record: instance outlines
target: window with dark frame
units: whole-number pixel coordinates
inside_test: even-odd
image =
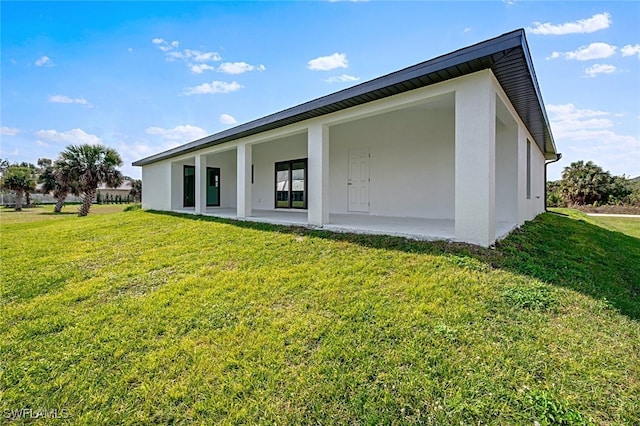
[[[184,165],[183,170],[183,207],[195,207],[195,166]]]
[[[299,159],[297,160],[285,161],[275,163],[275,208],[284,208],[307,209],[307,159]]]

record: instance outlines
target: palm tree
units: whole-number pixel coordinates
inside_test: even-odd
[[[39,182],[42,183],[42,192],[45,193],[53,192],[53,196],[58,200],[54,209],[54,213],[60,213],[66,199],[69,194],[79,195],[78,180],[73,174],[69,166],[64,161],[56,160],[53,164],[49,164],[44,167],[39,177]]]
[[[31,163],[25,162],[18,163],[16,165],[30,169],[34,182],[32,186],[24,190],[24,195],[26,199],[26,206],[29,207],[31,206],[31,191],[34,191],[36,187],[37,167]]]
[[[131,189],[129,195],[130,195],[134,198],[134,202],[135,201],[141,202],[142,192],[142,180],[138,179],[131,179]]]
[[[44,195],[56,190],[55,189],[55,172],[53,166],[49,165],[41,169],[40,173],[38,176],[38,183],[42,184],[41,191]]]
[[[23,198],[24,193],[35,189],[36,183],[32,169],[28,167],[23,167],[19,165],[13,165],[5,168],[2,178],[2,187],[9,190],[15,191],[16,195],[15,211],[19,212],[22,210]]]
[[[82,145],[69,145],[62,153],[59,161],[63,164],[62,168],[68,168],[71,175],[77,178],[79,191],[82,195],[83,201],[78,212],[78,216],[86,216],[89,212],[92,203],[96,195],[98,184],[103,183],[110,187],[115,187],[121,184],[123,179],[122,173],[115,168],[122,165],[122,160],[117,151],[112,148],[98,144],[94,145],[84,144]]]
[[[562,173],[561,190],[570,205],[582,205],[591,204],[605,199],[612,179],[609,172],[604,170],[599,166],[590,161],[577,161],[564,168]]]

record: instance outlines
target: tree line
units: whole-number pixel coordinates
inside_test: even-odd
[[[114,188],[122,184],[125,177],[117,168],[121,166],[123,162],[117,151],[112,148],[98,144],[93,145],[85,144],[81,145],[70,145],[54,160],[43,158],[39,159],[36,166],[26,162],[10,164],[7,160],[0,161],[0,186],[4,189],[12,191],[16,194],[15,211],[21,211],[25,197],[27,206],[31,205],[30,194],[35,191],[37,182],[42,184],[41,193],[52,193],[57,200],[54,212],[59,213],[64,205],[67,197],[72,194],[81,197],[82,202],[78,211],[78,216],[86,216],[89,212],[100,184],[104,184],[108,187]],[[141,197],[142,184],[140,180],[132,180],[130,195],[139,201]]]
[[[640,176],[633,179],[622,176],[614,176],[591,161],[577,161],[564,168],[560,180],[547,182],[547,205],[553,207],[597,206],[609,205],[640,206]]]

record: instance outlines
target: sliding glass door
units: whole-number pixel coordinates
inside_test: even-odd
[[[300,159],[291,161],[279,162],[275,164],[275,175],[276,179],[275,186],[275,208],[292,208],[307,209],[307,199],[306,195],[307,187],[306,177],[307,173],[307,159]]]
[[[276,163],[276,199],[275,208],[288,208],[290,205],[290,163],[280,162],[282,163]]]

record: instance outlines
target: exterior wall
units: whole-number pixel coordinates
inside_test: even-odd
[[[518,128],[514,121],[508,126],[496,119],[496,218],[496,222],[503,222],[515,227],[518,221],[518,174],[520,169],[522,169],[522,165],[518,163]]]
[[[228,150],[218,153],[205,155],[207,167],[216,167],[220,168],[220,188],[221,196],[220,201],[221,207],[236,207],[236,169],[237,167],[235,150]],[[146,207],[144,204],[144,199],[149,186],[156,187],[159,181],[157,179],[145,180],[144,172],[147,167],[166,164],[170,170],[170,183],[166,186],[171,188],[171,192],[165,190],[165,197],[171,199],[170,208],[162,208],[162,210],[177,210],[183,208],[183,166],[188,165],[195,166],[195,161],[193,155],[191,158],[187,158],[180,161],[155,163],[149,166],[143,166],[143,207],[147,208],[160,209],[157,207]]]
[[[164,162],[153,163],[142,167],[143,192],[142,197],[142,206],[144,209],[167,210],[171,210],[171,194],[170,189],[172,189],[172,169],[170,161],[162,161]]]
[[[235,208],[237,204],[237,194],[236,175],[237,171],[236,152],[235,150],[228,150],[223,152],[214,154],[210,154],[206,156],[206,167],[215,167],[220,169],[220,208]]]
[[[526,221],[534,219],[537,215],[545,211],[545,200],[544,195],[546,182],[544,174],[545,164],[545,160],[544,155],[527,129],[524,123],[518,115],[497,80],[492,76],[497,96],[511,118],[515,123],[517,135],[517,155],[517,196],[516,194],[517,217],[516,226],[521,226]],[[527,140],[531,141],[531,198],[527,200],[526,181],[527,168],[526,159],[526,150]],[[511,138],[515,136],[508,136]]]
[[[253,145],[252,149],[252,153],[254,169],[254,182],[252,188],[252,205],[253,209],[270,210],[275,209],[275,162],[307,158],[307,133],[301,133],[273,141]]]
[[[546,184],[545,179],[545,159],[543,154],[536,144],[532,140],[532,179],[531,202],[531,211],[528,221],[534,218],[539,214],[544,212],[546,203],[545,196],[545,188]]]
[[[170,209],[175,210],[183,208],[183,172],[184,166],[187,165],[195,166],[194,157],[186,160],[173,162],[171,163],[171,205]],[[145,185],[143,180],[143,196],[144,198]]]
[[[544,197],[545,187],[545,178],[544,174],[545,162],[544,156],[525,128],[521,128],[519,132],[518,145],[518,155],[520,167],[518,180],[519,184],[518,207],[518,225],[522,225],[526,221],[534,219],[539,214],[545,211],[545,201]],[[527,200],[526,183],[526,160],[527,140],[531,141],[531,197]]]
[[[339,125],[330,128],[329,183],[330,192],[329,213],[348,213],[348,153],[351,148],[370,148],[370,215],[430,218],[444,219],[454,217],[454,129],[453,104],[450,109],[401,110]]]
[[[322,129],[321,138],[328,131],[329,149],[328,211],[332,213],[348,213],[348,193],[349,149],[366,148],[370,151],[370,215],[444,219],[455,219],[456,239],[483,245],[493,244],[497,222],[519,225],[544,211],[544,157],[491,72],[487,70],[384,99],[199,151],[143,167],[143,207],[163,210],[182,209],[183,200],[183,165],[194,165],[195,155],[202,155],[205,166],[221,168],[221,207],[238,207],[238,165],[246,163],[237,154],[240,144],[251,150],[246,165],[253,164],[253,180],[245,202],[249,209],[274,209],[275,162],[309,157],[309,148],[315,161],[327,158],[308,140],[308,129]],[[531,199],[526,198],[526,140],[531,140]],[[315,222],[325,223],[324,214],[314,210]],[[320,209],[326,209],[327,202],[320,200]]]

